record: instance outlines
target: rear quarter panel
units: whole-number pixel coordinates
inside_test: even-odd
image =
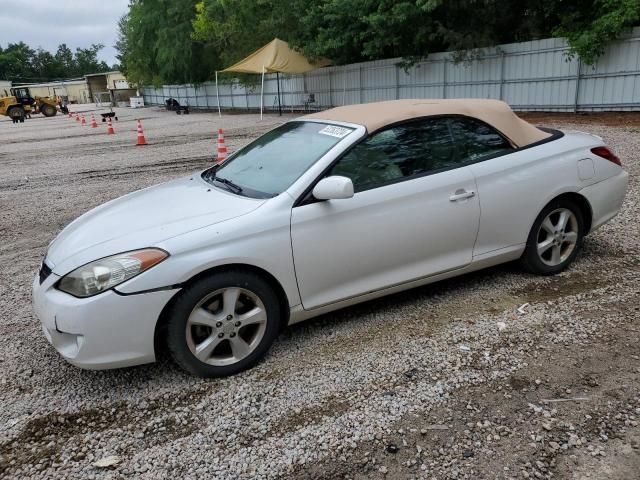
[[[471,168],[476,178],[481,210],[481,220],[474,250],[474,257],[508,247],[525,244],[532,225],[540,211],[554,198],[564,193],[578,191],[601,180],[606,171],[595,164],[595,156],[588,150],[594,146],[602,145],[602,141],[597,137],[580,133],[567,133],[562,137],[537,146],[522,149],[510,154],[473,164]],[[578,161],[585,159],[594,161],[594,172],[586,175],[579,175]]]

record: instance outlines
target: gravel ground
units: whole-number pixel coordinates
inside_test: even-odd
[[[598,117],[545,116],[543,124],[559,128],[588,130],[601,136],[616,149],[632,178],[622,214],[586,239],[584,252],[570,270],[551,279],[523,274],[516,265],[505,265],[346,309],[285,330],[266,359],[252,370],[228,379],[204,380],[185,375],[166,358],[153,365],[103,372],[82,371],[66,364],[47,343],[30,308],[30,282],[48,242],[73,218],[108,199],[197,170],[212,162],[216,128],[223,127],[231,150],[282,121],[277,116],[227,115],[221,119],[209,112],[180,116],[154,108],[120,111],[115,136],[107,136],[104,124],[96,131],[63,117],[33,119],[20,126],[0,118],[0,334],[0,478],[431,478],[640,478],[640,341],[639,310],[640,116],[624,122],[599,122]],[[134,113],[140,114],[149,146],[136,148]],[[526,302],[530,304],[521,314],[515,309]]]

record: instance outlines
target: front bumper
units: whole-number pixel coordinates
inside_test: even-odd
[[[78,367],[89,369],[105,369],[131,366],[155,361],[154,336],[157,321],[162,310],[170,299],[178,290],[167,290],[131,295],[121,295],[112,290],[84,299],[74,297],[58,290],[54,286],[60,277],[51,273],[41,284],[38,276],[33,280],[32,297],[34,312],[41,322],[45,336],[58,352],[70,363]]]

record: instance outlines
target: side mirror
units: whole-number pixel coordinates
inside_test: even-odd
[[[324,200],[345,199],[353,197],[354,193],[354,187],[351,179],[341,176],[330,176],[319,181],[313,189],[312,193],[315,198],[319,200]]]

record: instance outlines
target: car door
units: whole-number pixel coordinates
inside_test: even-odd
[[[492,127],[478,120],[464,117],[451,118],[450,125],[451,131],[457,146],[461,160],[469,164],[476,180],[482,213],[478,235],[474,249],[474,257],[499,254],[503,249],[512,247],[525,242],[533,221],[539,210],[539,199],[543,198],[558,174],[557,170],[552,166],[558,161],[549,162],[546,167],[541,166],[536,148],[517,150],[508,140]]]
[[[460,268],[470,263],[477,233],[480,213],[474,178],[468,167],[459,165],[456,150],[445,118],[419,120],[386,129],[369,136],[346,153],[328,171],[327,176],[338,175],[350,177],[354,184],[355,195],[348,199],[321,201],[308,198],[292,209],[291,234],[295,269],[304,309],[311,309],[446,271]]]

